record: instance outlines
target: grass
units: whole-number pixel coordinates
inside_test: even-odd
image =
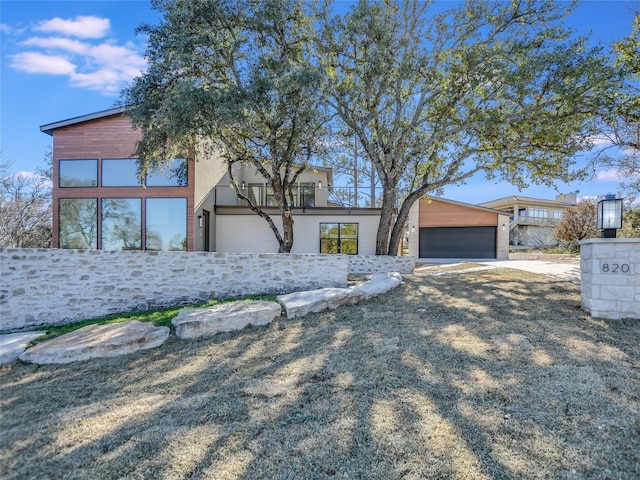
[[[0,367],[2,430],[0,437],[0,478],[9,480],[31,478],[111,479],[130,478],[255,480],[314,479],[633,479],[640,478],[640,330],[638,321],[605,321],[594,319],[580,309],[580,286],[521,271],[494,269],[452,275],[407,277],[401,287],[368,302],[294,320],[281,319],[265,326],[188,342],[172,337],[160,348],[111,359],[97,359],[69,365],[45,366],[17,363]]]
[[[203,308],[231,302],[240,301],[259,300],[276,301],[276,295],[253,295],[234,298],[215,300],[211,300],[199,304],[183,306],[175,306],[144,311],[132,312],[111,315],[75,322],[68,324],[47,327],[47,331],[46,335],[36,338],[33,343],[36,344],[76,330],[86,326],[96,324],[100,325],[118,323],[134,320],[153,323],[156,326],[171,326],[171,320],[182,310],[192,308]]]

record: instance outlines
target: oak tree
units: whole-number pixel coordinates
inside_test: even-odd
[[[326,15],[317,57],[329,78],[327,94],[329,107],[340,117],[345,130],[359,140],[361,150],[375,167],[383,189],[381,201],[382,212],[376,240],[376,253],[395,255],[410,208],[416,200],[447,185],[459,184],[481,171],[489,180],[502,179],[522,188],[530,183],[552,184],[556,179],[567,181],[576,175],[571,169],[573,155],[591,147],[596,120],[605,100],[601,93],[617,90],[621,81],[618,71],[600,48],[589,48],[586,39],[574,36],[562,21],[574,5],[548,0],[520,0],[509,2],[473,0],[453,9],[431,13],[440,4],[418,0],[360,1],[345,15]]]
[[[183,154],[188,148],[211,146],[226,162],[231,184],[240,198],[269,225],[279,244],[279,252],[290,252],[293,244],[293,188],[299,175],[308,167],[310,159],[322,145],[318,140],[325,122],[321,102],[321,76],[319,68],[311,62],[306,48],[312,44],[314,15],[302,0],[153,0],[153,7],[163,14],[161,25],[146,25],[138,29],[150,37],[146,55],[150,65],[148,71],[136,79],[123,94],[122,102],[127,106],[134,125],[143,131],[137,150],[142,170],[155,167],[160,160]],[[272,190],[282,224],[282,231],[261,204],[239,188],[232,166],[239,163],[254,167]]]

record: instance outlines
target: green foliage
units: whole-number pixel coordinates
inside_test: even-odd
[[[269,223],[283,251],[290,251],[293,241],[293,219],[287,214],[293,203],[292,187],[306,166],[310,157],[323,146],[318,140],[325,120],[321,104],[321,71],[311,61],[307,50],[313,39],[313,14],[302,0],[213,0],[157,0],[152,5],[164,15],[160,26],[145,25],[139,29],[150,37],[147,54],[150,64],[148,72],[135,80],[132,86],[124,92],[122,101],[126,106],[135,126],[142,130],[143,137],[137,148],[141,171],[156,167],[159,162],[191,150],[197,143],[211,145],[209,153],[219,153],[227,162],[231,185],[235,186],[236,194]],[[261,206],[238,190],[231,166],[236,163],[251,165],[263,176],[272,189],[284,224],[282,234]]]
[[[575,38],[562,22],[574,5],[559,2],[530,0],[515,2],[470,1],[459,7],[434,15],[429,12],[430,3],[418,0],[379,2],[361,0],[346,16],[326,18],[318,58],[330,80],[328,93],[329,103],[341,120],[344,129],[358,139],[362,148],[375,167],[384,189],[383,208],[376,249],[378,254],[395,254],[410,207],[419,197],[451,184],[459,184],[478,172],[484,172],[489,179],[500,178],[522,188],[531,183],[553,184],[556,180],[568,181],[579,175],[571,170],[572,158],[576,153],[590,148],[597,119],[605,98],[610,98],[621,85],[621,75],[601,49],[588,47],[586,38]],[[397,216],[393,215],[395,193],[406,192]]]
[[[618,237],[627,238],[640,238],[640,207],[636,206],[637,207],[629,207],[623,211],[623,218],[622,229],[618,231]]]

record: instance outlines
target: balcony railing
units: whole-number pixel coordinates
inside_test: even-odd
[[[353,208],[381,208],[382,188],[375,187],[372,192],[371,187],[330,187],[305,184],[301,184],[293,189],[293,207],[330,207]],[[246,185],[241,192],[250,199],[256,206],[278,206],[271,188],[264,185]],[[247,206],[248,202],[239,198],[233,188],[229,186],[217,186],[215,190],[215,206]]]
[[[545,227],[555,227],[559,225],[562,220],[557,218],[541,217],[527,216],[523,215],[519,215],[517,218],[518,225],[542,226]]]

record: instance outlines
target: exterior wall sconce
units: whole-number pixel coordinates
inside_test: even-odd
[[[412,226],[411,231],[413,233],[415,233],[415,226]]]
[[[622,199],[615,198],[615,195],[609,194],[597,203],[597,229],[602,231],[601,238],[616,238],[616,230],[622,228],[622,214],[623,208]]]
[[[246,182],[242,181],[241,186],[242,191],[246,190],[245,189],[245,183]]]
[[[198,219],[199,227],[202,228],[203,226],[203,217],[202,215],[198,215]]]
[[[505,229],[505,224],[502,224],[502,230],[504,233]]]
[[[322,182],[320,181],[318,181],[318,189],[322,189]]]

